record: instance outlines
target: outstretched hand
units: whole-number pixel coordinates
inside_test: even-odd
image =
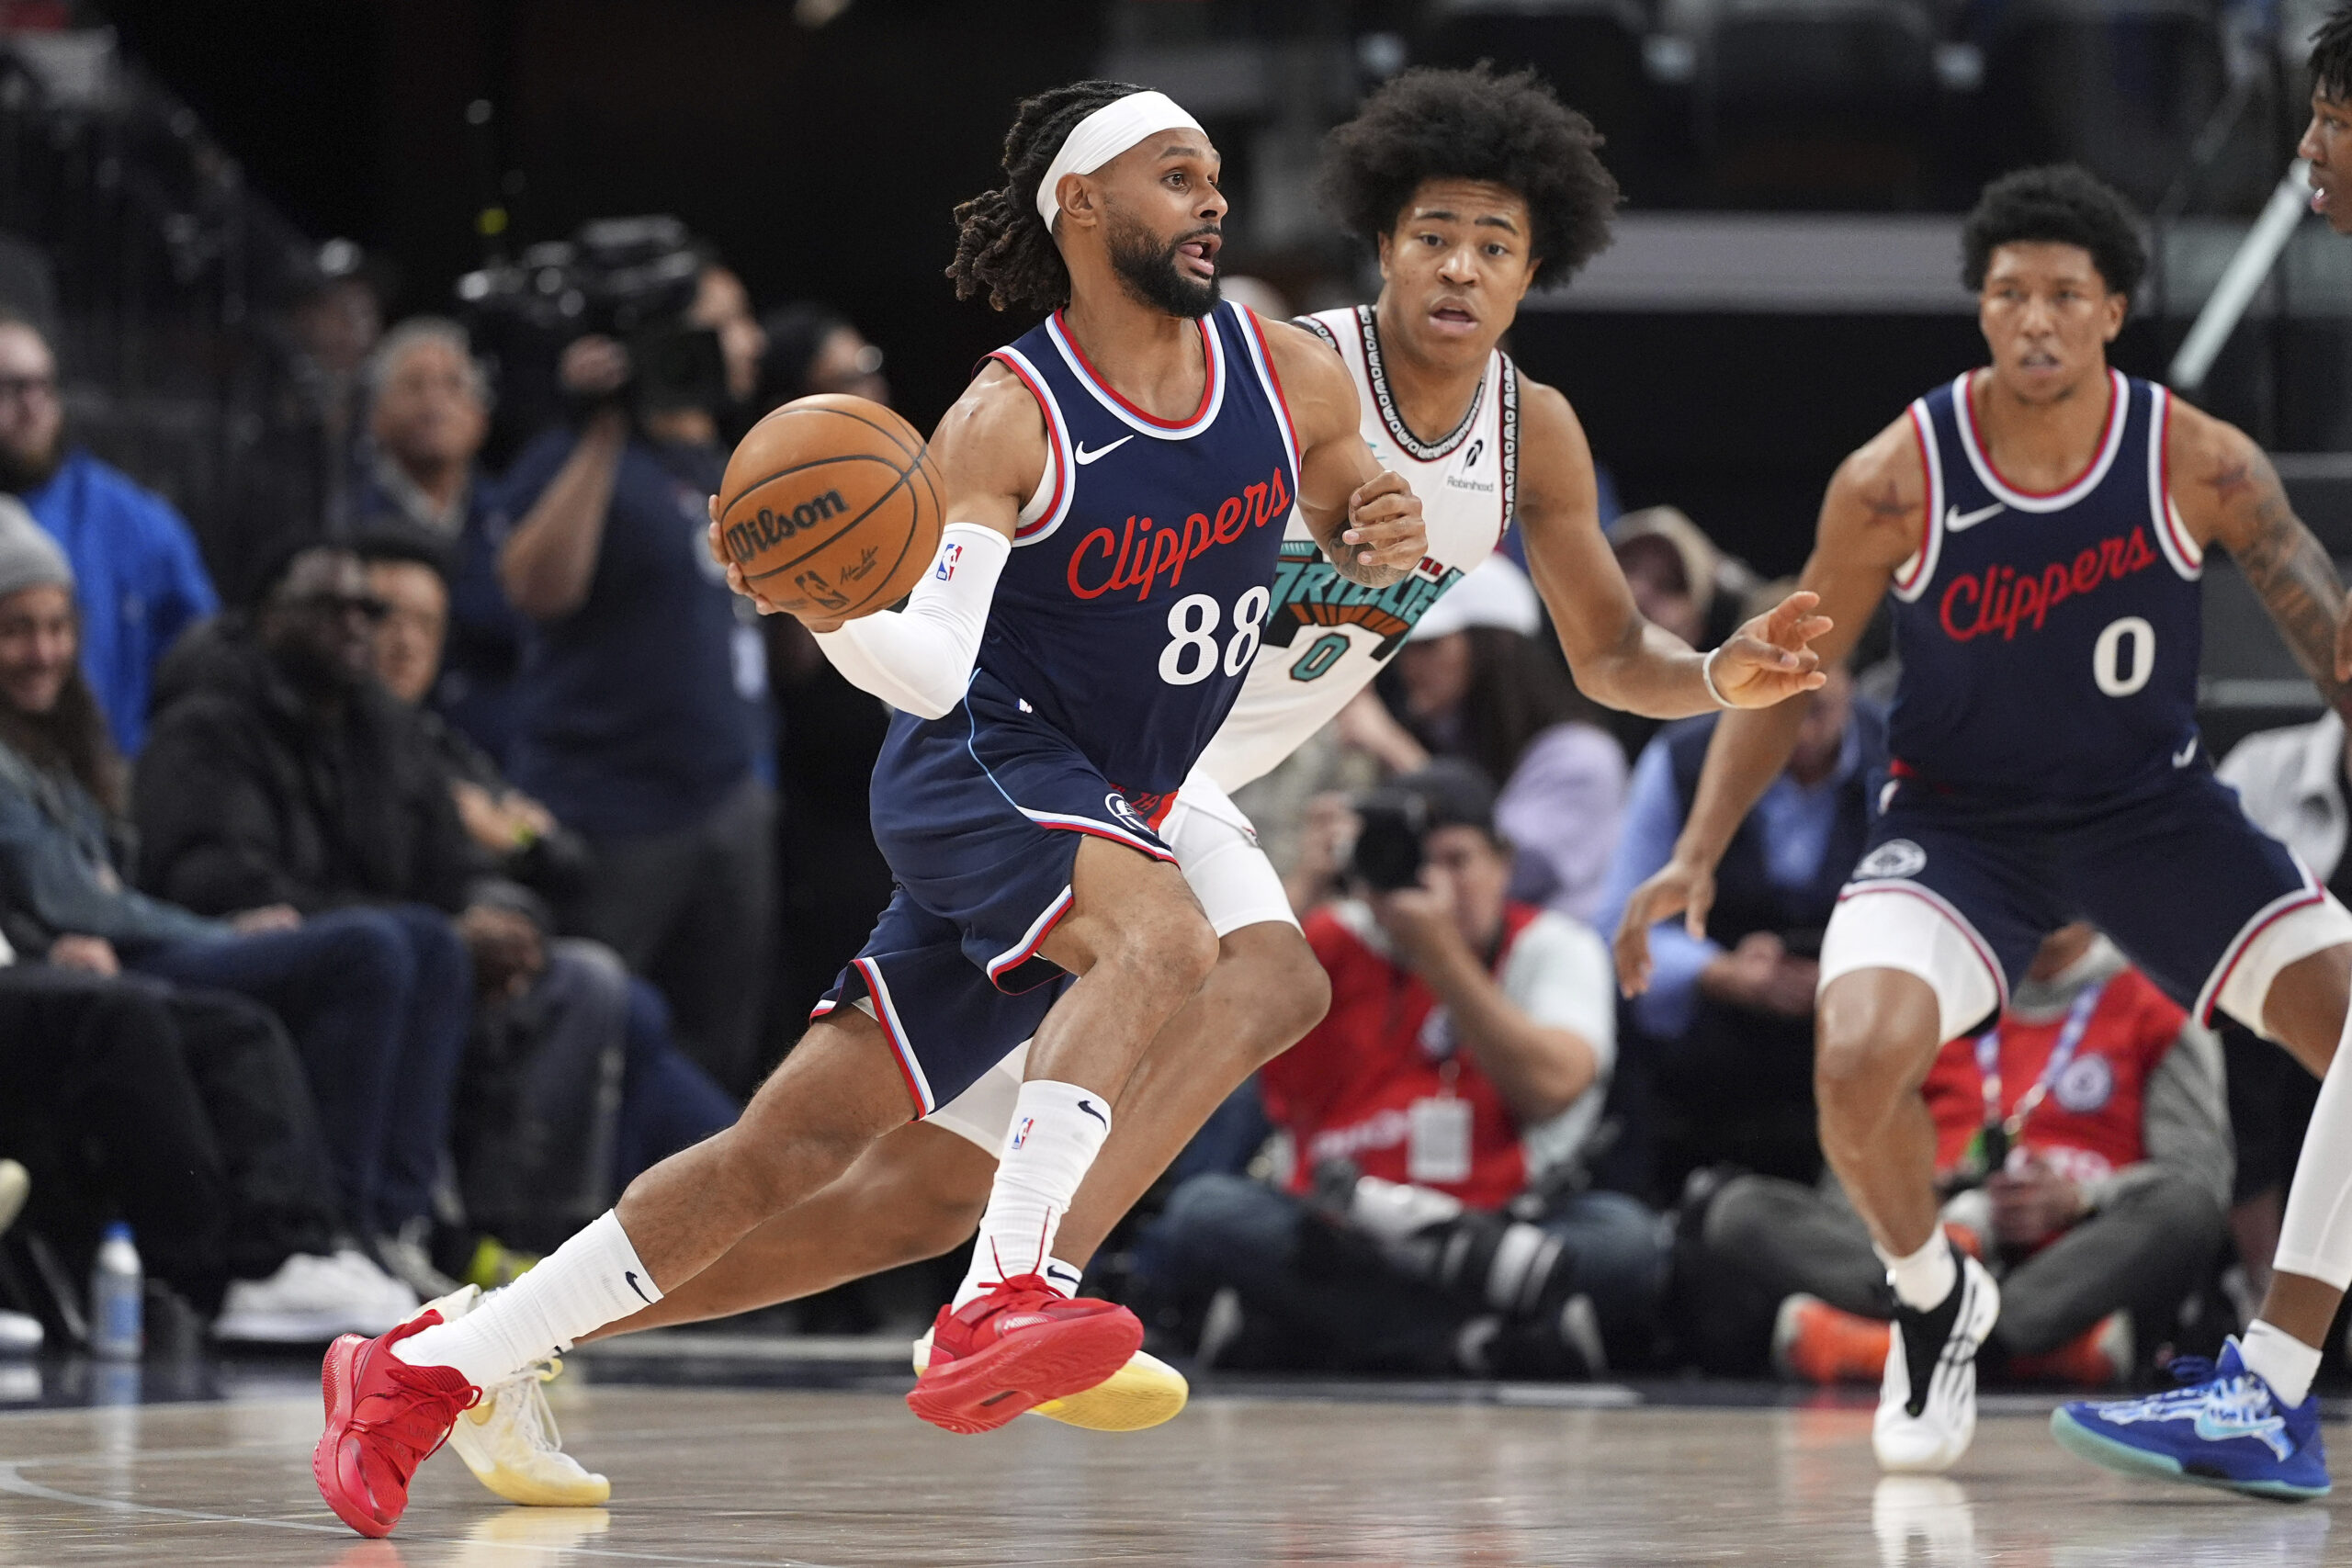
[[[1622,992],[1630,998],[1646,991],[1654,970],[1648,934],[1655,924],[1682,913],[1688,932],[1696,939],[1705,936],[1705,922],[1715,895],[1713,868],[1675,858],[1639,886],[1629,897],[1613,941],[1615,964]]]
[[[1792,593],[1771,611],[1748,620],[1713,654],[1711,672],[1716,691],[1729,705],[1741,708],[1767,708],[1794,694],[1820,687],[1826,680],[1811,643],[1833,628],[1833,621],[1814,613],[1820,596],[1802,590]]]

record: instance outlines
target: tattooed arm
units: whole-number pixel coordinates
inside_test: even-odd
[[[2347,686],[2339,651],[2346,599],[2330,557],[2291,509],[2270,460],[2253,441],[2234,427],[2174,400],[2166,446],[2173,502],[2199,546],[2218,545],[2226,549],[2262,602],[2300,666],[2312,678],[2327,703],[2352,715],[2352,688]]]

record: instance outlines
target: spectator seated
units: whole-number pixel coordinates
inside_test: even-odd
[[[218,611],[219,601],[189,526],[172,505],[82,448],[67,446],[54,352],[38,326],[0,309],[0,491],[17,496],[70,558],[81,615],[82,661],[120,752],[135,757],[142,742],[155,667],[185,628]]]
[[[1996,1028],[1945,1043],[1924,1084],[1948,1232],[2001,1277],[2002,1313],[1982,1356],[1987,1374],[2096,1388],[2121,1382],[2176,1331],[2183,1301],[2210,1279],[2224,1240],[2231,1160],[2219,1045],[2088,925],[2073,925],[2049,937]],[[1893,1301],[1865,1225],[1836,1190],[1749,1174],[1725,1183],[1685,1232],[1693,1238],[1683,1305],[1710,1371],[1749,1374],[1770,1361],[1784,1376],[1816,1382],[1876,1382],[1886,1356]]]
[[[430,694],[432,708],[505,767],[514,722],[512,708],[526,623],[507,602],[496,565],[511,520],[497,502],[496,487],[477,465],[491,423],[485,377],[461,325],[443,318],[419,317],[401,322],[386,334],[368,359],[370,457],[352,505],[355,526],[361,535],[404,527],[435,541],[452,562],[447,653]]]
[[[739,1108],[673,1042],[666,1002],[650,984],[628,974],[611,948],[576,937],[550,942],[545,974],[521,998],[495,999],[466,1072],[456,1143],[464,1196],[474,1222],[526,1247],[548,1247],[603,1212],[639,1171],[735,1122]],[[415,709],[419,728],[439,762],[478,863],[473,893],[545,917],[548,903],[576,892],[586,871],[588,848],[537,801],[512,789],[488,753],[421,704],[435,684],[453,596],[441,550],[427,537],[376,535],[359,540],[371,590],[388,609],[376,643],[377,671],[392,698]],[[617,1075],[617,1100],[605,1090]]]
[[[298,1040],[335,1166],[341,1211],[367,1235],[390,1236],[426,1213],[462,1032],[463,1015],[435,1009],[421,982],[404,928],[391,916],[366,909],[322,910],[311,919],[257,889],[253,901],[228,900],[219,919],[127,889],[119,862],[120,770],[94,696],[78,665],[71,571],[62,555],[13,501],[0,500],[0,925],[18,951],[105,977],[129,967],[174,984],[236,992],[274,1010]],[[450,970],[460,977],[463,953],[450,942]]]
[[[108,976],[53,964],[20,962],[0,939],[0,1142],[31,1169],[26,1227],[44,1237],[74,1277],[85,1277],[105,1224],[119,1217],[133,1225],[150,1279],[209,1320],[217,1338],[252,1342],[315,1343],[345,1332],[382,1333],[415,1309],[419,1298],[348,1243],[317,1114],[294,1051],[276,1020],[262,1007],[227,992],[182,990],[141,977]],[[0,1342],[24,1340],[22,1321],[0,1327]]]
[[[1203,1350],[1230,1361],[1303,1369],[1518,1375],[1576,1375],[1645,1352],[1666,1265],[1656,1217],[1630,1197],[1582,1190],[1581,1172],[1599,1119],[1613,1054],[1612,979],[1599,939],[1563,917],[1508,899],[1509,852],[1495,831],[1491,787],[1467,765],[1445,761],[1398,782],[1396,796],[1426,823],[1417,876],[1315,912],[1305,929],[1333,985],[1326,1020],[1260,1076],[1267,1111],[1297,1153],[1286,1191],[1231,1175],[1204,1174],[1181,1185],[1142,1247],[1151,1287],[1194,1304],[1230,1291],[1243,1325],[1238,1339],[1221,1328]]]

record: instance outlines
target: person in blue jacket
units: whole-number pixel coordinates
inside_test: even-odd
[[[24,318],[0,309],[0,490],[18,496],[69,558],[76,580],[84,669],[99,699],[116,746],[126,756],[135,756],[143,739],[153,668],[183,630],[219,610],[219,598],[187,524],[171,504],[81,447],[67,446],[54,353],[40,329]]]

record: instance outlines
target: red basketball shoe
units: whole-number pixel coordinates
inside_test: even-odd
[[[313,1451],[313,1476],[322,1495],[337,1517],[364,1537],[386,1537],[405,1509],[410,1481],[417,1467],[446,1440],[458,1416],[480,1399],[481,1393],[452,1368],[409,1365],[393,1353],[393,1344],[443,1321],[439,1312],[427,1310],[375,1340],[345,1334],[331,1345],[322,1371],[326,1427]]]
[[[957,1310],[942,1306],[934,1322],[929,1361],[906,1402],[919,1417],[952,1432],[973,1434],[994,1430],[1039,1404],[1085,1392],[1116,1374],[1140,1348],[1144,1332],[1138,1319],[1124,1307],[1098,1300],[1066,1298],[1035,1273],[1010,1277]]]

